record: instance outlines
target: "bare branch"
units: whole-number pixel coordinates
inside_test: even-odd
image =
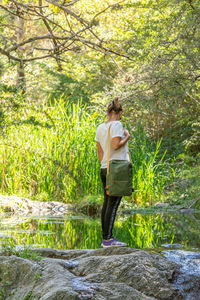
[[[11,52],[16,50],[20,47],[24,46],[26,44],[31,43],[35,41],[49,39],[66,40],[64,41],[72,39],[75,36],[65,37],[67,36],[61,37],[63,36],[57,36],[49,34],[46,35],[40,36],[38,36],[32,37],[18,44],[15,44],[15,46],[11,47],[8,49],[7,48],[7,52]]]
[[[200,75],[196,75],[193,80],[194,82],[198,80],[200,80]]]
[[[81,33],[89,29],[92,25],[89,25],[89,26],[82,29],[72,35],[65,40],[66,41],[60,44],[59,43],[59,47],[63,46],[69,41],[73,39],[74,41],[74,38],[80,34]]]
[[[15,5],[18,5],[27,9],[31,9],[40,8],[38,9],[43,8],[48,8],[48,5],[43,6],[41,5],[38,6],[34,5],[26,4],[19,2],[15,0],[12,0],[13,3],[15,3]]]
[[[53,50],[56,56],[57,58],[58,56],[57,51],[59,47],[59,46],[55,37],[53,37],[53,32],[49,24],[45,18],[43,14],[42,4],[42,0],[39,0],[40,10],[41,16],[42,14],[42,19],[46,27],[50,34],[53,38],[52,38],[54,46],[54,49]],[[57,59],[56,59],[58,66],[59,70],[63,69],[62,68],[60,61]]]
[[[72,6],[76,3],[80,1],[81,0],[74,0],[74,1],[66,3],[64,2],[66,1],[63,1],[63,5],[68,6]]]
[[[194,11],[195,8],[192,2],[192,0],[188,0],[190,6]]]
[[[16,11],[17,12],[13,12],[13,11],[8,9],[7,6],[0,5],[0,9],[1,8],[6,11],[10,14],[15,16],[19,16],[18,12]],[[30,17],[29,19],[27,19],[23,16],[21,16],[21,18],[27,21],[30,21]]]
[[[125,0],[119,2],[108,6],[104,9],[96,14],[93,18],[91,22],[92,23],[98,16],[106,11],[111,8],[115,7],[120,4],[125,2]]]
[[[10,59],[20,62],[26,62],[50,57],[58,59],[58,55],[62,54],[67,51],[75,51],[74,48],[69,47],[76,42],[79,42],[88,47],[101,52],[110,57],[117,66],[119,68],[114,58],[111,54],[127,58],[127,59],[132,60],[128,55],[108,48],[105,41],[98,36],[92,29],[95,24],[95,19],[109,9],[126,1],[124,0],[112,5],[109,5],[104,9],[96,14],[90,22],[86,20],[73,11],[70,7],[80,0],[76,0],[65,3],[66,1],[61,2],[57,0],[46,0],[46,2],[60,8],[66,17],[67,25],[69,26],[69,30],[64,29],[61,25],[57,23],[46,15],[47,11],[45,9],[49,6],[43,5],[42,0],[38,0],[38,6],[32,4],[20,3],[16,0],[11,0],[12,6],[9,5],[5,6],[0,6],[1,7],[10,13],[10,7],[14,8],[19,15],[20,11],[20,18],[22,15],[22,20],[27,14],[33,20],[33,15],[42,20],[49,34],[33,36],[17,43],[10,39],[11,46],[7,46],[7,49],[0,48],[0,53],[7,56]],[[44,51],[43,55],[39,55],[35,57],[19,57],[10,53],[15,51],[28,44],[33,44],[31,48],[39,51]],[[68,20],[69,15],[80,23],[82,28],[75,32]],[[49,48],[36,43],[43,40],[52,40],[52,49]],[[90,37],[94,40],[86,39],[82,33],[87,31],[90,33]],[[60,37],[54,32],[58,29],[61,29]],[[7,44],[5,39],[3,36],[5,45]],[[49,53],[44,54],[47,50]],[[123,69],[119,69],[122,73]],[[55,26],[51,26],[52,23]]]
[[[71,32],[67,30],[60,25],[54,21],[48,18],[48,17],[50,14],[48,16],[43,14],[44,15],[40,14],[36,9],[35,11],[36,15],[42,18],[43,18],[47,19],[45,20],[52,24],[56,26],[58,28],[59,28],[64,32],[70,33]]]
[[[15,61],[21,62],[21,59],[12,55],[7,51],[0,47],[0,53],[6,56],[10,59],[11,59]]]
[[[99,45],[95,43],[90,41],[84,40],[80,38],[79,41],[80,41],[84,44],[85,44],[90,47],[92,47],[92,49],[98,50],[106,54],[108,53],[112,53],[118,56],[124,57],[129,59],[129,60],[133,61],[133,59],[132,59],[128,56],[124,54],[117,52],[111,49],[105,47],[101,45]]]
[[[46,2],[50,3],[58,7],[73,17],[81,23],[84,24],[89,24],[89,22],[84,19],[80,17],[71,10],[66,6],[65,6],[54,0],[46,0]]]

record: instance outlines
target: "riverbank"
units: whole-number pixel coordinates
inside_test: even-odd
[[[46,202],[40,201],[33,201],[27,198],[23,197],[19,197],[14,195],[10,196],[6,195],[0,195],[0,212],[26,216],[27,215],[35,216],[46,215],[50,214],[51,215],[56,215],[65,214],[70,212],[73,210],[73,206],[69,204],[53,201]]]
[[[140,299],[149,300],[158,300],[197,299],[200,292],[200,274],[193,275],[191,278],[185,277],[179,286],[181,271],[181,265],[169,260],[162,254],[130,248],[119,248],[112,248],[92,250],[65,250],[43,249],[33,249],[32,251],[36,256],[29,258],[16,257],[16,255],[6,256],[2,252],[0,258],[0,291],[1,299],[8,299],[12,300],[21,299],[48,300],[99,299],[103,300],[110,299],[119,299],[136,300]],[[190,279],[190,289],[188,289],[188,279]],[[194,259],[198,260],[200,255]]]
[[[0,195],[0,212],[4,213],[8,213],[12,215],[30,216],[61,215],[69,213],[81,213],[90,216],[100,216],[101,208],[102,204],[100,199],[97,203],[85,199],[78,205],[74,204],[74,205],[60,202],[52,201],[48,202],[38,201],[33,201],[24,197]],[[194,208],[187,205],[173,205],[169,203],[165,202],[166,203],[158,202],[156,205],[147,207],[139,207],[135,206],[131,207],[126,201],[123,202],[119,210],[119,214],[147,213],[172,212],[178,212],[199,213],[200,209]]]

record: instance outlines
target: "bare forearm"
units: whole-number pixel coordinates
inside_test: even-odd
[[[99,142],[97,142],[97,152],[100,163],[101,162],[103,158],[103,154],[104,154],[103,150]]]
[[[127,135],[125,138],[120,140],[120,142],[116,145],[114,146],[114,150],[116,150],[120,148],[126,144],[128,142],[129,138]]]
[[[103,152],[102,151],[98,151],[98,156],[100,163],[102,161],[103,157]]]
[[[120,148],[126,144],[130,138],[130,135],[128,131],[126,130],[124,130],[125,137],[123,139],[119,137],[116,137],[112,139],[112,146],[114,150],[116,150]]]
[[[125,145],[128,141],[130,137],[127,136],[119,142],[118,146],[117,150],[118,149]]]

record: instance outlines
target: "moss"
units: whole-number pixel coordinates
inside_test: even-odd
[[[24,300],[29,300],[33,299],[33,294],[31,290],[25,297]]]
[[[39,256],[38,255],[36,252],[32,251],[30,247],[28,246],[23,246],[25,247],[21,249],[17,249],[17,245],[14,239],[12,238],[4,238],[2,241],[1,252],[4,256],[8,256],[15,255],[22,258],[26,258],[34,260],[39,260],[43,258]]]

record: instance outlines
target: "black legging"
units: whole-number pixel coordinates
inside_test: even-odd
[[[114,222],[118,207],[122,198],[123,197],[108,196],[106,193],[105,186],[106,188],[106,176],[107,170],[108,169],[105,168],[101,169],[101,179],[103,184],[104,192],[104,201],[102,209],[101,217],[102,229],[103,235],[103,239],[105,239],[107,240],[113,237],[112,232]]]

